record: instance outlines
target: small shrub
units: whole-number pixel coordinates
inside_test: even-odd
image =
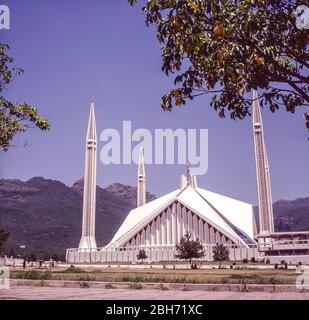
[[[80,268],[76,267],[73,265],[72,264],[69,268],[63,271],[65,273],[84,273],[85,271]]]
[[[158,287],[158,289],[164,291],[169,290],[169,288],[165,286],[163,285],[165,284],[159,284]]]
[[[270,259],[268,257],[265,262],[266,264],[270,264]]]
[[[51,280],[52,278],[52,273],[49,271],[43,272],[39,272],[35,270],[30,270],[32,271],[21,272],[17,274],[16,278],[19,279],[37,280]]]
[[[255,257],[252,257],[251,259],[251,263],[256,263],[256,261]]]
[[[230,276],[230,279],[241,279],[245,276],[238,274],[234,274]]]
[[[285,260],[281,260],[280,264],[281,262],[281,265],[285,265]]]
[[[84,275],[79,277],[79,281],[92,281],[91,277],[88,275]]]
[[[130,282],[131,280],[131,276],[125,275],[122,277],[122,281],[125,282]]]
[[[113,289],[114,287],[111,283],[107,283],[105,286],[106,289]]]
[[[130,282],[129,287],[130,289],[139,290],[140,290],[144,287],[139,283],[135,282],[131,283]]]
[[[132,276],[128,275],[124,275],[122,278],[122,281],[127,282],[143,282],[147,280],[149,280],[139,275]]]
[[[281,284],[284,282],[282,280],[274,277],[271,277],[268,281],[269,284]]]
[[[256,275],[253,279],[252,283],[259,284],[264,284],[265,282],[264,278],[260,277],[262,276]]]
[[[83,288],[90,288],[90,283],[86,281],[82,281],[81,283],[80,281],[80,287]]]
[[[53,278],[52,273],[51,271],[45,271],[47,272],[42,272],[41,279],[42,280],[51,280]]]
[[[277,262],[274,266],[275,269],[278,269],[279,265],[278,267],[278,263]]]
[[[228,278],[227,277],[223,277],[220,279],[220,283],[225,284],[229,282]]]
[[[179,283],[185,283],[186,281],[186,276],[182,276],[184,277],[175,277],[172,282]]]
[[[244,264],[247,264],[248,263],[248,259],[246,258],[245,258],[242,260]]]
[[[186,283],[185,282],[182,290],[185,291],[189,291],[189,290]]]

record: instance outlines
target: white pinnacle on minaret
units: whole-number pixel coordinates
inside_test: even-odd
[[[137,195],[137,207],[144,206],[142,205],[146,204],[146,177],[145,173],[144,156],[144,151],[143,147],[141,147],[139,156],[138,171],[138,176]]]
[[[97,248],[95,237],[95,220],[96,198],[96,176],[97,154],[97,139],[96,124],[94,107],[94,103],[92,100],[90,110],[86,140],[85,169],[84,179],[83,208],[82,236],[79,245],[79,249],[84,249],[88,250]]]
[[[263,126],[261,112],[257,93],[254,89],[253,94],[253,122],[254,144],[255,153],[256,171],[257,178],[258,200],[259,209],[260,235],[268,235],[275,232],[274,231],[273,213],[272,200],[270,178],[269,167],[265,145],[264,138]]]
[[[187,182],[191,187],[195,189],[198,188],[197,181],[197,179],[195,175],[192,175],[190,167],[187,164]]]

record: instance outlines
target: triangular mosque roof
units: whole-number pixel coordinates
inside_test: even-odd
[[[225,196],[200,188],[194,188],[189,185],[183,189],[178,189],[135,209],[131,210],[125,220],[120,227],[107,247],[122,245],[126,238],[135,234],[159,214],[168,206],[174,202],[178,201],[209,223],[229,236],[239,243],[247,244],[254,243],[254,222],[253,209],[251,204],[247,203]]]

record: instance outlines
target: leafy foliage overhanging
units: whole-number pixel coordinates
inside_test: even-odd
[[[48,130],[50,126],[49,122],[38,114],[38,109],[24,102],[16,104],[8,100],[3,96],[3,92],[16,76],[23,73],[23,69],[11,67],[11,65],[15,60],[7,54],[8,46],[0,43],[0,148],[6,151],[11,147],[13,138],[19,133],[26,131],[27,128],[37,127],[43,130]]]
[[[295,21],[295,9],[308,1],[288,0],[148,0],[142,9],[146,16],[146,25],[156,25],[157,31],[157,37],[162,46],[162,71],[169,75],[175,75],[174,82],[175,88],[162,97],[162,106],[164,110],[172,110],[173,106],[179,107],[195,97],[206,94],[212,94],[211,105],[223,119],[227,113],[234,119],[238,118],[242,119],[249,115],[252,102],[251,89],[259,89],[261,105],[268,105],[272,112],[284,107],[288,112],[294,113],[299,107],[309,106],[308,47],[309,32],[305,29],[297,29]],[[305,112],[306,125],[309,131],[309,111]],[[127,0],[132,5],[136,4],[139,0]]]

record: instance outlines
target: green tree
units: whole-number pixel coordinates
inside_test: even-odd
[[[30,253],[28,257],[28,261],[33,262],[37,261],[38,259],[37,254],[35,252],[31,252],[33,253]]]
[[[60,252],[56,252],[54,253],[49,257],[54,261],[64,261],[65,259],[63,255],[64,254],[58,253]]]
[[[213,260],[219,262],[219,268],[221,268],[221,265],[223,261],[228,261],[229,259],[229,249],[222,244],[217,244],[213,249]]]
[[[189,260],[190,265],[192,265],[192,259],[198,259],[204,257],[206,253],[201,243],[198,239],[196,240],[191,239],[191,234],[187,231],[183,237],[182,236],[178,244],[176,244],[176,250],[177,254],[174,256],[179,259]]]
[[[145,250],[144,249],[140,249],[137,255],[137,259],[139,260],[143,260],[142,261],[143,264],[145,258],[146,260],[148,257],[146,254]]]
[[[222,118],[229,114],[232,119],[242,119],[249,115],[252,102],[251,89],[259,89],[261,105],[268,105],[273,113],[281,107],[292,113],[300,107],[309,106],[308,47],[309,30],[296,28],[295,8],[305,2],[300,0],[149,0],[142,9],[146,16],[146,26],[153,24],[157,27],[157,37],[162,46],[162,71],[169,75],[175,75],[174,82],[175,88],[162,97],[162,106],[164,110],[172,110],[173,106],[179,107],[198,96],[208,94],[212,96],[210,105],[215,109]],[[305,113],[306,124],[309,130],[309,112]],[[128,0],[132,6],[139,0]]]
[[[9,233],[5,232],[5,231],[1,226],[0,224],[0,254],[2,254],[4,247],[5,244],[9,237]]]
[[[34,107],[29,105],[25,102],[16,104],[8,100],[3,96],[3,92],[16,76],[21,74],[25,71],[19,68],[12,67],[12,64],[15,60],[7,54],[8,46],[0,43],[0,148],[6,151],[11,147],[13,138],[19,133],[26,131],[27,128],[37,127],[42,130],[46,130],[50,128],[49,122],[38,114],[38,110]]]
[[[7,254],[8,257],[16,257],[16,253],[13,247],[12,247],[8,249]]]

